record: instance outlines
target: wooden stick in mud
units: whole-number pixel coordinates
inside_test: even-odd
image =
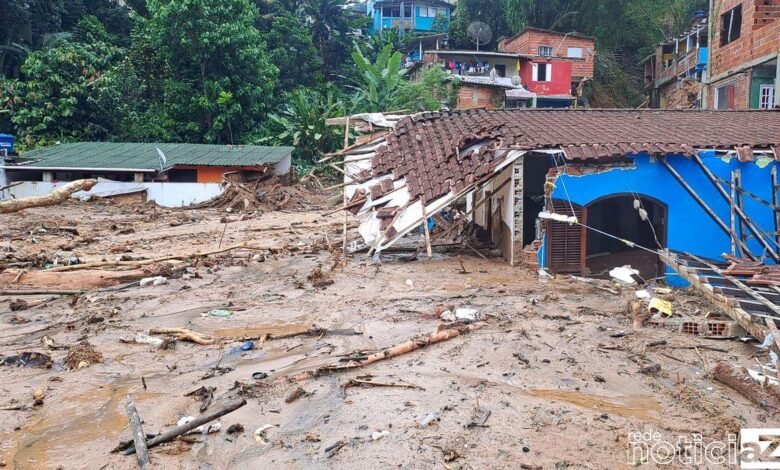
[[[142,470],[146,470],[150,464],[146,440],[146,435],[143,430],[140,416],[139,415],[137,409],[131,396],[127,395],[126,411],[132,432],[136,455],[139,466]]]
[[[207,337],[200,333],[195,332],[191,330],[183,328],[154,328],[150,330],[149,334],[169,334],[174,335],[181,340],[186,340],[203,345],[210,345],[214,343],[214,339]]]
[[[46,289],[32,289],[28,290],[25,289],[21,290],[0,290],[0,295],[7,296],[41,295],[79,295],[85,292],[82,290],[60,290],[54,289],[50,290]]]
[[[42,196],[35,196],[19,199],[14,199],[0,202],[0,213],[6,213],[17,212],[29,208],[42,207],[58,205],[66,201],[73,193],[81,191],[89,191],[97,184],[97,180],[93,179],[82,179],[74,181],[54,190],[49,194]]]
[[[191,422],[176,427],[158,435],[155,437],[146,441],[147,448],[151,448],[158,445],[172,440],[179,436],[184,434],[200,426],[210,422],[234,411],[242,407],[247,403],[245,399],[231,401],[220,407],[211,413],[197,417]],[[124,451],[125,455],[131,455],[137,451],[134,447]]]
[[[354,360],[344,363],[330,365],[292,377],[290,380],[296,382],[310,379],[329,372],[337,372],[366,366],[382,360],[391,358],[405,354],[422,348],[427,346],[448,340],[469,332],[478,330],[485,326],[485,323],[480,322],[439,331],[435,333],[408,341],[370,355],[364,359],[360,360]],[[286,380],[286,378],[282,378],[279,380]]]

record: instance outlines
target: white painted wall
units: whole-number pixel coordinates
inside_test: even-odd
[[[203,202],[219,195],[222,191],[222,183],[177,183],[169,182],[161,183],[157,182],[141,183],[119,182],[108,182],[100,181],[89,193],[81,192],[74,194],[74,198],[86,194],[101,195],[118,194],[132,189],[145,188],[147,192],[147,200],[156,202],[159,206],[170,207],[181,207],[196,203]],[[64,186],[67,182],[52,183],[48,182],[25,182],[0,193],[0,200],[9,199],[12,195],[16,198],[45,195],[58,187]]]

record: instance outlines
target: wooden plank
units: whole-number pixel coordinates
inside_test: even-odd
[[[775,241],[778,248],[778,253],[780,253],[780,201],[778,197],[778,181],[777,166],[773,165],[771,170],[772,192],[772,199],[775,230]]]
[[[724,232],[730,237],[734,238],[735,236],[730,229],[710,207],[701,198],[687,182],[669,163],[664,156],[657,159],[691,197]],[[739,243],[744,255],[753,260],[756,259],[747,247],[744,241],[740,240]],[[718,186],[721,191],[723,189]],[[695,158],[699,157],[694,155]]]
[[[741,199],[738,199],[735,205],[735,211],[742,224],[753,234],[769,256],[776,262],[780,262],[780,255],[775,251],[761,234],[759,229],[753,223],[741,207]],[[695,153],[692,158],[714,186],[723,199],[730,204],[730,199],[729,194],[725,191],[709,168],[704,163],[699,155]],[[744,239],[741,244],[744,245]],[[741,194],[737,197],[741,198]]]
[[[689,282],[696,288],[702,292],[707,298],[716,304],[731,318],[735,321],[752,336],[763,341],[763,339],[766,333],[764,328],[754,323],[751,316],[742,309],[737,306],[730,304],[727,297],[716,292],[708,286],[702,284],[696,273],[688,270],[686,266],[682,265],[671,251],[666,250],[659,255],[665,264],[679,273],[681,277]]]
[[[723,272],[719,272],[721,274],[738,287],[742,289],[746,292],[752,297],[771,309],[771,311],[779,315],[780,315],[780,307],[771,302],[760,294],[756,292],[748,286],[743,283],[735,278],[726,276]],[[702,260],[691,254],[690,256],[700,260],[701,262],[706,263],[706,261]]]
[[[732,171],[731,174],[730,191],[731,189],[730,214],[730,227],[731,231],[730,238],[730,242],[731,252],[732,256],[738,256],[739,254],[737,246],[737,241],[735,236],[737,232],[736,229],[736,215],[735,208],[736,194],[735,171]]]

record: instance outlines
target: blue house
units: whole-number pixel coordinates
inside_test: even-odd
[[[370,0],[367,5],[367,14],[373,20],[369,28],[371,33],[374,34],[386,29],[397,29],[404,32],[442,32],[447,30],[454,6],[446,1],[440,0],[382,0],[376,1]]]

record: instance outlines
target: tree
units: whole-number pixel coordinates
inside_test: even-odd
[[[278,69],[271,63],[260,34],[255,25],[257,10],[246,0],[148,0],[147,4],[150,12],[149,29],[153,42],[164,58],[171,75],[164,80],[166,108],[173,123],[173,135],[182,142],[228,143],[240,142],[242,137],[259,125],[272,102],[277,83]]]
[[[268,30],[262,36],[267,45],[271,62],[279,69],[280,89],[286,91],[290,91],[300,86],[317,88],[323,84],[324,78],[322,72],[323,62],[312,42],[311,32],[301,22],[297,17],[287,13],[273,15],[268,22]]]
[[[378,55],[376,60],[373,64],[363,53],[359,47],[355,45],[352,57],[360,72],[360,78],[353,87],[356,91],[353,100],[357,109],[366,112],[380,112],[389,111],[398,104],[398,95],[403,82],[406,71],[402,66],[402,60],[401,53],[394,50],[392,45],[387,45]]]
[[[457,99],[456,86],[449,80],[450,75],[439,66],[431,66],[422,72],[420,80],[415,82],[403,81],[396,99],[396,108],[417,112],[426,111],[440,110],[445,102],[453,106]]]
[[[340,65],[347,60],[350,46],[350,36],[352,32],[363,25],[367,24],[367,19],[358,17],[348,6],[347,0],[303,0],[300,9],[300,13],[311,29],[313,43],[323,61],[323,73],[327,79],[331,79]]]
[[[22,68],[24,81],[16,83],[17,107],[11,119],[17,128],[21,144],[28,147],[50,144],[56,141],[99,140],[105,138],[108,132],[104,124],[100,119],[95,99],[106,85],[104,75],[118,60],[122,53],[119,48],[100,42],[88,44],[65,41],[59,46],[34,52],[28,56]]]
[[[346,111],[341,100],[337,99],[334,91],[330,88],[324,93],[301,88],[284,95],[283,103],[278,111],[270,114],[264,130],[265,136],[258,139],[258,143],[270,143],[276,145],[293,145],[297,148],[294,153],[296,167],[300,173],[306,172],[323,154],[337,150],[340,146],[343,138],[343,129],[339,126],[334,127],[326,125],[326,118],[343,116]]]

